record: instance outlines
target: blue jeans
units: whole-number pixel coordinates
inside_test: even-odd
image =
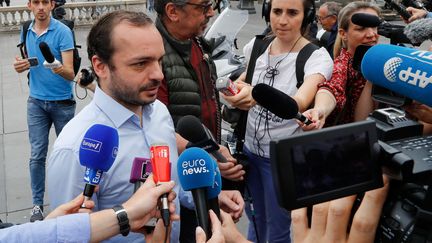
[[[54,122],[56,134],[58,135],[69,120],[70,120],[74,117],[75,109],[75,101],[71,100],[62,102],[58,101],[44,101],[29,97],[27,103],[27,119],[29,134],[29,139],[31,147],[31,155],[29,163],[31,182],[32,195],[33,205],[43,205],[43,200],[45,188],[45,164],[49,141],[48,142],[50,128]]]
[[[270,242],[273,243],[287,243],[291,242],[290,235],[290,227],[291,221],[290,212],[284,209],[279,206],[274,188],[270,163],[270,159],[266,158],[260,157],[252,153],[245,148],[244,151],[248,158],[249,164],[246,180],[246,194],[251,197],[252,197],[255,214],[252,214],[249,202],[246,206],[246,212],[250,221],[248,231],[248,240],[255,242],[257,242],[256,234],[252,216],[254,216],[260,243]]]

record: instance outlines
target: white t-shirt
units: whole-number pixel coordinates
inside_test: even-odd
[[[269,158],[269,145],[271,140],[297,133],[302,132],[302,130],[298,125],[294,119],[284,120],[276,116],[269,111],[266,117],[267,112],[262,112],[262,106],[256,105],[249,110],[248,114],[245,139],[245,145],[247,149],[254,153],[264,157]],[[269,66],[274,67],[280,61],[277,69],[279,73],[274,78],[273,87],[291,96],[295,95],[297,91],[297,82],[295,69],[298,52],[284,53],[282,54],[269,56],[268,53],[270,44],[266,51],[257,59],[254,74],[252,80],[252,87],[259,83],[264,83],[269,84],[270,79],[266,77],[266,70]],[[304,77],[319,73],[329,80],[331,77],[333,66],[333,61],[325,48],[320,48],[312,53],[312,54],[305,64],[304,71]],[[243,51],[248,62],[249,60],[255,39],[254,37],[244,48]],[[257,139],[260,142],[258,147]],[[261,119],[257,118],[260,116],[261,111]],[[268,119],[268,127],[266,123]]]

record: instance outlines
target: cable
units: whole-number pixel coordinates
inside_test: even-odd
[[[249,204],[251,213],[251,217],[255,233],[256,237],[257,243],[260,243],[259,235],[256,222],[254,206],[253,205],[253,199],[248,186],[246,182],[245,185],[245,186],[247,197],[245,197],[245,200],[250,203]]]

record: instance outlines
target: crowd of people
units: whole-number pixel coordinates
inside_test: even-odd
[[[234,83],[239,91],[235,96],[227,96],[217,91],[215,84],[217,78],[216,67],[211,55],[212,47],[202,36],[216,9],[213,1],[201,0],[154,0],[150,8],[158,13],[155,23],[143,12],[119,10],[104,15],[91,27],[87,39],[87,52],[96,80],[91,89],[94,93],[93,100],[76,115],[72,84],[74,77],[72,53],[74,46],[71,30],[50,15],[55,3],[50,0],[29,0],[28,6],[35,16],[25,37],[21,36],[21,40],[26,39],[24,56],[16,58],[13,64],[18,73],[28,71],[30,92],[27,104],[27,117],[31,155],[29,163],[33,204],[31,223],[13,226],[0,230],[0,242],[18,242],[42,239],[51,242],[98,242],[102,240],[113,242],[166,242],[168,237],[173,242],[334,242],[373,242],[389,186],[388,179],[384,176],[384,187],[366,193],[358,209],[351,214],[356,195],[313,206],[311,223],[305,208],[289,212],[279,206],[274,188],[270,163],[270,141],[282,135],[298,134],[316,129],[363,120],[376,106],[371,96],[372,85],[352,65],[353,54],[359,45],[376,45],[379,39],[377,27],[359,26],[351,22],[351,16],[357,12],[380,16],[380,9],[370,2],[352,2],[343,7],[335,2],[326,2],[316,11],[314,0],[269,0],[270,30],[266,37],[271,41],[262,54],[253,60],[253,47],[257,39],[253,38],[243,49],[248,65],[254,62],[252,72],[243,73]],[[197,117],[210,131],[218,143],[221,143],[221,109],[220,96],[234,107],[247,112],[243,150],[248,162],[248,170],[221,144],[219,151],[228,161],[217,161],[222,177],[232,183],[244,182],[255,204],[246,203],[240,191],[223,187],[218,199],[222,211],[219,219],[213,211],[209,211],[212,235],[206,235],[196,220],[193,196],[179,186],[176,161],[190,143],[175,131],[176,123],[183,117],[189,115]],[[82,180],[86,169],[80,163],[79,153],[81,141],[88,128],[95,124],[103,124],[117,129],[120,144],[114,164],[104,176],[91,200],[84,201]],[[151,145],[162,141],[170,147],[171,182],[157,186],[151,175],[137,192],[128,180],[134,157],[149,158]],[[290,96],[297,102],[299,110],[313,122],[309,125],[292,120],[280,119],[257,103],[252,96],[252,87],[262,83],[271,86]],[[315,48],[304,64],[302,80],[298,80],[296,62],[302,49],[313,44],[308,39],[308,29],[316,18],[327,32],[326,42]],[[158,208],[159,196],[168,193],[168,204],[172,223],[166,230],[162,220],[158,220],[153,230],[143,227],[151,217],[161,218]],[[50,68],[29,63],[29,58],[36,57],[41,64],[44,58],[38,47],[41,42],[47,43],[60,66]],[[424,123],[426,128],[432,122],[432,108],[415,102],[405,110]],[[247,238],[236,229],[235,223],[245,210],[250,222]],[[48,146],[48,134],[53,123],[57,136],[45,169]],[[407,22],[431,16],[427,11],[407,7],[412,16]],[[50,204],[53,210],[46,218],[44,214],[45,170]]]

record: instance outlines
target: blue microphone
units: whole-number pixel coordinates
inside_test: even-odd
[[[209,187],[207,191],[208,207],[213,210],[220,220],[221,220],[219,203],[218,202],[218,195],[220,194],[222,186],[221,174],[216,161],[212,160],[214,161],[214,169],[215,167],[214,174],[214,182],[213,186]]]
[[[180,184],[185,191],[191,191],[195,205],[195,210],[199,226],[201,226],[205,232],[208,239],[211,237],[211,232],[210,228],[207,201],[207,188],[214,185],[215,162],[205,150],[195,147],[186,149],[179,157],[177,164],[177,170]]]
[[[92,197],[95,188],[99,183],[102,177],[103,172],[107,172],[112,165],[117,155],[119,143],[119,139],[117,130],[108,126],[99,124],[95,124],[89,128],[85,134],[80,146],[79,155],[80,164],[86,167],[84,178],[86,184],[84,190],[84,195],[87,201]]]
[[[432,106],[432,52],[425,51],[416,49],[387,44],[379,44],[370,48],[366,53],[361,63],[361,68],[363,76],[372,83],[385,88],[429,106]]]

